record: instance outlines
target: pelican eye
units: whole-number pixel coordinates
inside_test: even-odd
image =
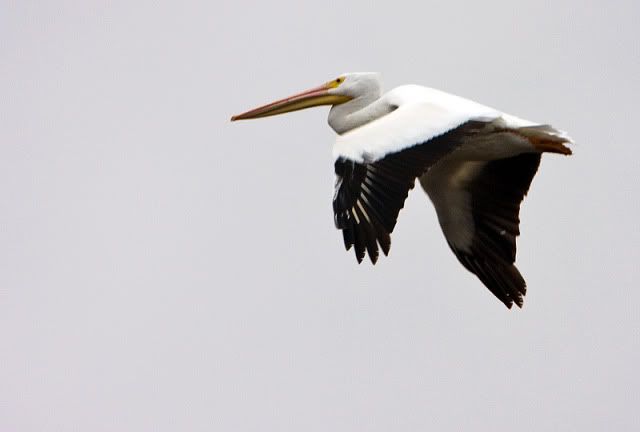
[[[330,88],[335,88],[345,81],[345,79],[344,77],[340,77],[326,83],[325,85]]]

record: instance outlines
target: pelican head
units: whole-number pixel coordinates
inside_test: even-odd
[[[260,118],[323,105],[329,105],[336,106],[370,93],[374,90],[377,96],[380,90],[380,81],[378,73],[346,73],[317,87],[302,92],[231,117],[231,121]]]

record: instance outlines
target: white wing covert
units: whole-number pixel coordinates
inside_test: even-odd
[[[456,128],[470,121],[490,122],[501,117],[502,113],[496,110],[468,100],[432,89],[416,86],[401,86],[383,96],[383,101],[395,108],[392,112],[365,125],[357,128],[337,137],[333,150],[334,159],[346,158],[359,163],[372,162],[381,159],[389,154],[396,153],[419,144],[423,144]]]

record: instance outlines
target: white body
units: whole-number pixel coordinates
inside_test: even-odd
[[[360,162],[379,159],[390,153],[397,152],[417,144],[422,143],[456,128],[471,120],[487,122],[500,129],[514,129],[542,125],[507,114],[470,100],[434,89],[416,85],[405,85],[396,88],[385,94],[373,104],[374,110],[370,104],[363,111],[376,111],[385,115],[377,117],[372,115],[361,125],[353,124],[349,130],[340,130],[333,149],[333,157],[345,157]],[[475,159],[494,159],[511,155],[520,147],[523,151],[532,150],[529,144],[514,142],[515,150],[501,143],[497,147],[494,142],[478,142],[465,149],[465,155],[460,157]],[[547,132],[557,136],[566,137],[563,133],[549,128]]]
[[[446,240],[461,264],[475,275],[509,308],[514,303],[521,307],[527,284],[515,266],[516,238],[519,234],[519,207],[537,171],[542,152],[572,154],[566,145],[570,139],[552,127],[527,121],[472,101],[437,90],[415,85],[402,86],[382,95],[379,75],[375,73],[355,73],[343,75],[320,86],[234,116],[232,120],[257,118],[322,105],[332,105],[328,122],[338,135],[333,150],[337,180],[333,203],[336,227],[342,232],[346,250],[353,247],[358,263],[368,254],[374,265],[381,249],[386,256],[390,249],[390,237],[406,198],[417,178],[433,203]]]

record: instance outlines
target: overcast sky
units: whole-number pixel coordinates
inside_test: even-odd
[[[0,431],[453,431],[638,430],[640,426],[640,283],[639,173],[640,11],[639,1],[317,2],[219,1],[183,2],[0,1]],[[523,205],[517,264],[529,284],[524,309],[507,310],[475,277],[463,269],[445,243],[430,201],[417,187],[400,215],[390,255],[373,266],[345,252],[332,215],[333,162],[329,153],[335,136],[326,123],[326,107],[252,122],[229,123],[233,114],[327,81],[346,71],[381,71],[387,88],[413,82],[459,94],[516,115],[567,130],[576,141],[573,157],[546,156]]]

